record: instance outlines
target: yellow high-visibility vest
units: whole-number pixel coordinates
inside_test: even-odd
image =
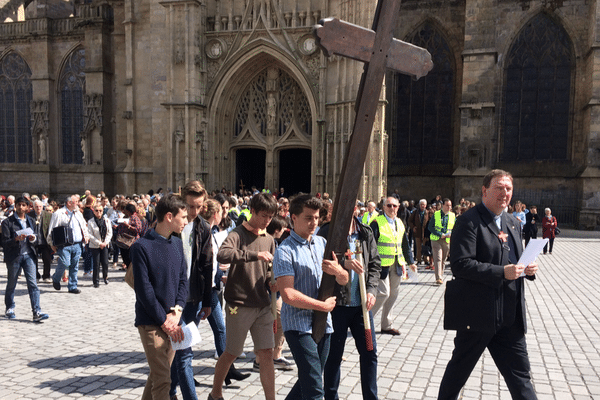
[[[369,213],[367,212],[365,212],[362,218],[362,223],[366,225],[370,225],[371,222],[379,215],[377,211],[374,211],[370,218],[368,218]]]
[[[440,232],[443,230],[441,210],[437,210],[434,214],[433,219],[434,217],[434,222],[436,230]],[[450,211],[448,215],[448,222],[446,230],[447,232],[452,230],[456,219],[456,214]],[[440,236],[434,235],[436,234],[431,233],[430,238],[431,241],[436,241],[440,239]],[[446,237],[446,243],[450,243],[450,237]]]
[[[406,265],[402,250],[402,242],[405,232],[405,227],[401,220],[397,217],[395,220],[397,231],[395,234],[385,215],[378,215],[376,219],[379,229],[379,238],[377,243],[377,247],[380,257],[382,267],[389,267],[393,265],[395,257],[397,256],[400,265]]]

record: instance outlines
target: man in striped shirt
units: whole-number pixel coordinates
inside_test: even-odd
[[[323,272],[335,276],[338,284],[345,286],[349,279],[348,271],[342,268],[333,254],[333,260],[323,260],[326,239],[314,235],[319,219],[319,214],[322,204],[320,200],[309,195],[299,195],[290,203],[290,212],[294,227],[289,237],[277,248],[273,263],[274,274],[284,303],[282,307],[281,318],[284,334],[294,357],[298,370],[298,379],[286,398],[291,400],[306,399],[320,399],[324,398],[323,381],[323,369],[329,351],[330,337],[333,330],[330,314],[328,315],[326,333],[318,344],[312,338],[312,320],[314,311],[330,312],[335,306],[337,298],[333,296],[323,301],[317,299]]]

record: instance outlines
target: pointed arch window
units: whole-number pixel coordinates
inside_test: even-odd
[[[32,100],[32,86],[31,79],[32,73],[29,67],[21,56],[14,52],[10,52],[0,62],[0,163],[32,163],[32,145],[33,141],[31,131],[30,104]]]
[[[84,105],[83,98],[85,91],[85,51],[82,47],[71,53],[67,60],[60,77],[60,91],[61,123],[62,155],[62,164],[83,164],[83,155],[81,139],[81,133],[83,129]]]
[[[388,124],[390,135],[390,165],[399,167],[411,165],[421,165],[452,164],[452,152],[453,139],[452,118],[454,102],[455,70],[452,52],[446,40],[430,23],[425,23],[411,36],[407,38],[408,42],[427,49],[431,53],[434,64],[433,69],[425,76],[416,81],[409,76],[394,72],[388,76],[388,114],[392,117]]]
[[[520,32],[508,53],[506,64],[506,83],[504,105],[504,130],[502,159],[509,161],[561,160],[568,159],[568,138],[570,114],[571,84],[574,58],[572,44],[565,30],[545,13],[541,13],[530,20]]]
[[[275,117],[277,133],[278,136],[284,136],[294,124],[303,134],[312,135],[312,116],[309,103],[303,91],[297,82],[286,72],[280,69],[275,87],[278,90],[270,95],[275,101],[273,105],[274,110],[269,110],[269,95],[267,91],[267,68],[260,72],[246,88],[239,100],[234,119],[234,136],[239,136],[246,127],[252,127],[257,134],[266,135],[269,114],[273,113]]]

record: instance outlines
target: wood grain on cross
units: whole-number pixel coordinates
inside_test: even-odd
[[[326,258],[331,259],[333,251],[340,260],[347,246],[347,238],[374,122],[386,69],[389,68],[418,78],[427,74],[433,67],[431,56],[426,50],[393,38],[393,33],[400,7],[400,0],[379,0],[371,30],[332,18],[320,21],[320,25],[316,25],[313,32],[317,43],[328,56],[335,54],[365,62],[355,106],[356,115],[353,130],[344,160],[337,188],[325,253]],[[315,311],[313,320],[312,335],[317,344],[325,333],[327,313]],[[323,274],[318,299],[323,300],[333,295],[335,286],[335,276]]]

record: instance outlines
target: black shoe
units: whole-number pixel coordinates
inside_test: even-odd
[[[99,288],[99,283],[95,283],[93,284],[94,288]]]
[[[229,370],[227,377],[234,380],[240,381],[250,377],[251,373],[242,373],[238,370],[236,369],[234,365],[232,365]]]
[[[49,315],[40,311],[33,313],[33,321],[36,322],[40,322],[49,318]]]
[[[201,385],[194,377],[194,383],[195,387],[200,387]]]
[[[61,285],[60,282],[54,281],[54,280],[52,281],[53,287],[54,289],[58,291],[62,290],[61,289]]]
[[[81,292],[81,290],[77,288],[73,289],[71,289],[70,288],[69,293],[76,294],[80,294]]]
[[[109,284],[109,280],[108,279],[104,279],[104,284],[107,285]]]

